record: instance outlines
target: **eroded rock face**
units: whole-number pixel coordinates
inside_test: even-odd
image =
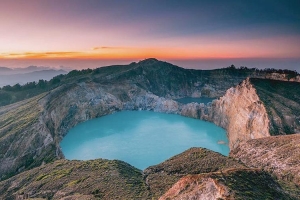
[[[226,129],[228,134],[229,142],[230,149],[234,149],[241,141],[246,141],[250,139],[259,138],[270,136],[269,131],[269,121],[267,113],[265,108],[258,96],[254,87],[253,87],[250,82],[248,78],[241,83],[237,86],[228,90],[224,96],[217,100],[213,102],[212,108],[212,112],[210,114],[210,120],[216,124]]]

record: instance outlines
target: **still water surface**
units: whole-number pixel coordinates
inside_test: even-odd
[[[229,155],[229,147],[225,144],[219,144],[223,142],[228,142],[225,130],[211,123],[203,121],[172,114],[157,113],[148,111],[123,111],[99,118],[90,120],[80,124],[71,129],[62,141],[60,145],[65,156],[68,159],[86,160],[99,158],[114,159],[122,160],[140,169],[144,169],[149,166],[157,164],[173,156],[186,150],[191,147],[204,147],[225,155]]]
[[[175,100],[181,103],[186,104],[194,102],[197,103],[202,103],[206,104],[211,102],[216,98],[199,97],[201,98],[185,97],[184,98],[176,99]]]

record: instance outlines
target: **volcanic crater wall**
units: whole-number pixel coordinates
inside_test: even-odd
[[[246,74],[236,77],[225,70],[209,71],[195,71],[187,70],[156,60],[148,60],[125,67],[119,67],[124,71],[110,72],[116,67],[110,67],[96,71],[93,75],[89,75],[81,79],[77,78],[50,91],[30,99],[0,108],[0,179],[4,179],[22,171],[63,157],[59,143],[68,131],[77,124],[93,118],[99,117],[122,110],[148,110],[159,112],[171,113],[210,121],[226,129],[228,133],[229,145],[232,150],[242,141],[269,136],[269,119],[265,108],[257,95],[256,90],[247,78],[238,86],[230,88],[243,79]],[[224,94],[224,96],[207,105],[195,103],[183,105],[171,99],[186,96],[195,96],[218,97]]]
[[[3,149],[4,154],[0,157],[1,165],[1,174],[2,178],[7,177],[7,174],[13,174],[19,171],[37,166],[44,162],[48,162],[59,158],[63,158],[59,143],[68,131],[77,124],[93,118],[100,117],[117,111],[126,110],[148,110],[159,112],[178,114],[199,119],[211,121],[227,130],[231,148],[241,141],[259,137],[268,136],[268,119],[264,109],[248,80],[247,80],[235,88],[231,88],[226,92],[225,96],[208,105],[193,103],[183,105],[173,100],[158,96],[132,83],[125,82],[117,84],[104,84],[93,82],[86,82],[67,84],[60,87],[36,99],[31,101],[31,107],[37,109],[35,120],[32,120],[24,129],[29,131],[17,132],[13,132],[10,137],[6,140],[9,145]],[[28,108],[22,111],[24,115],[28,114]],[[21,133],[23,139],[18,138]]]

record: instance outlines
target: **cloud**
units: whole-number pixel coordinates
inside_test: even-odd
[[[4,53],[0,54],[0,58],[66,58],[71,57],[82,56],[86,54],[84,52],[68,51],[54,51],[52,52],[31,52],[13,53]]]
[[[101,46],[99,47],[93,47],[92,50],[103,50],[108,49],[106,50],[113,49],[132,49],[129,47],[123,47],[109,46]]]

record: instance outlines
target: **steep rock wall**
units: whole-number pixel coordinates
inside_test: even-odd
[[[258,96],[254,87],[253,87],[250,82],[248,78],[241,83],[237,86],[228,90],[224,96],[217,100],[213,102],[210,114],[209,119],[216,124],[226,129],[228,134],[230,150],[234,148],[242,141],[246,141],[250,139],[259,138],[270,136],[269,131],[269,121],[267,113],[265,108]]]
[[[263,104],[260,100],[255,89],[248,79],[246,79],[237,86],[228,89],[225,95],[207,105],[200,103],[192,103],[181,106],[180,113],[181,115],[204,120],[210,121],[227,130],[227,134],[229,139],[229,143],[230,149],[234,149],[240,142],[250,140],[248,139],[260,138],[270,136],[269,131],[269,120],[267,112]]]

